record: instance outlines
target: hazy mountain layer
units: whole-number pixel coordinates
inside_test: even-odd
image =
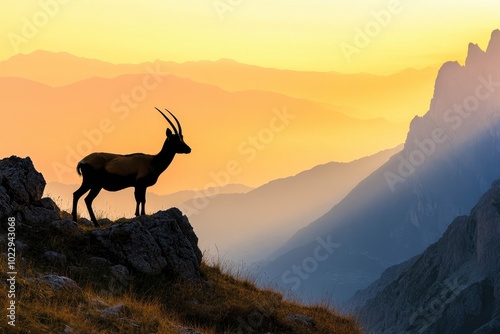
[[[212,254],[228,260],[249,262],[263,259],[277,249],[298,230],[303,227],[304,222],[311,221],[327,211],[332,203],[337,203],[363,179],[387,161],[403,147],[383,151],[371,156],[347,163],[330,162],[292,176],[272,181],[251,191],[240,194],[227,194],[214,197],[196,199],[185,202],[180,208],[187,214],[200,237],[200,245]]]
[[[281,256],[264,268],[270,280],[284,289],[289,289],[300,294],[309,294],[319,297],[326,291],[334,291],[334,299],[343,300],[376,279],[384,269],[393,264],[400,263],[421,252],[440,237],[455,216],[467,213],[488,188],[492,181],[500,176],[500,127],[498,122],[500,107],[500,31],[495,30],[487,49],[485,53],[471,43],[466,64],[462,66],[455,62],[446,63],[439,71],[430,110],[422,117],[416,117],[412,122],[403,151],[363,181],[342,201],[329,212],[296,234],[280,251]]]

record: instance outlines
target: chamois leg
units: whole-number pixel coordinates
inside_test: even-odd
[[[93,222],[95,227],[99,227],[99,225],[95,216],[91,205],[96,196],[98,195],[102,188],[98,187],[100,188],[92,188],[89,193],[86,197],[85,200],[90,217],[92,222]]]
[[[87,192],[91,187],[87,184],[84,182],[83,182],[80,188],[76,190],[73,194],[73,207],[72,211],[73,221],[77,222],[77,204],[81,196]]]
[[[139,216],[139,209],[141,202],[142,204],[142,209],[140,214],[143,215],[145,215],[145,204],[146,188],[142,187],[136,187],[134,193],[136,201],[136,208],[135,215],[138,216]]]

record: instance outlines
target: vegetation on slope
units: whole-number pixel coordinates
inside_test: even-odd
[[[17,247],[16,327],[7,326],[5,318],[0,325],[11,333],[188,333],[218,334],[237,333],[326,333],[351,334],[361,332],[354,320],[337,315],[326,307],[301,305],[284,299],[281,294],[268,290],[261,290],[248,280],[236,278],[226,273],[217,265],[201,264],[202,280],[198,282],[173,280],[157,275],[136,275],[124,284],[118,284],[109,273],[109,268],[91,261],[91,254],[96,254],[94,249],[91,253],[87,228],[84,234],[66,234],[60,230],[42,229],[23,234],[23,242],[30,247]],[[79,286],[54,289],[46,279],[52,275],[70,277]],[[66,260],[61,262],[47,260],[41,254],[48,248],[65,255]],[[0,284],[0,303],[3,310],[7,308],[8,284]],[[6,257],[2,254],[0,264],[3,269],[7,266]],[[6,271],[1,271],[0,280],[5,283],[7,278]]]

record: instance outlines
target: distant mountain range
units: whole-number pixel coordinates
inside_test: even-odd
[[[405,145],[402,151],[364,180],[330,211],[292,237],[276,254],[276,258],[262,268],[265,284],[274,284],[284,290],[290,290],[299,295],[308,294],[318,298],[331,291],[336,302],[348,299],[356,290],[367,287],[388,267],[406,260],[422,252],[432,243],[439,239],[454,217],[469,212],[479,198],[489,187],[492,181],[500,177],[500,127],[499,123],[500,103],[500,30],[495,30],[492,35],[488,48],[484,52],[472,43],[469,47],[469,53],[464,67],[453,61],[444,64],[439,72],[430,109],[423,117],[417,117],[412,121]]]
[[[53,87],[64,86],[94,77],[98,77],[111,79],[126,74],[145,74],[153,72],[163,75],[171,74],[179,78],[186,78],[200,83],[217,86],[229,92],[242,91],[266,91],[306,100],[342,107],[350,115],[357,118],[365,119],[382,117],[395,122],[407,121],[427,107],[427,102],[438,68],[430,68],[422,70],[409,69],[389,76],[372,75],[363,73],[357,74],[345,74],[333,72],[315,72],[280,70],[243,64],[227,59],[216,61],[203,61],[179,63],[158,60],[151,63],[133,64],[113,64],[97,60],[77,57],[67,53],[55,53],[44,51],[36,51],[26,55],[20,54],[0,63],[0,77],[19,77],[46,84]]]
[[[226,171],[228,164],[235,163],[238,167],[228,183],[259,185],[277,178],[291,175],[329,161],[351,161],[400,144],[404,137],[405,127],[396,125],[384,119],[359,119],[346,114],[349,108],[285,95],[278,92],[260,90],[230,91],[214,85],[176,76],[144,65],[140,69],[114,65],[57,54],[39,52],[29,55],[15,57],[0,63],[0,109],[4,111],[3,122],[16,125],[7,127],[0,133],[0,142],[10,144],[0,146],[0,156],[29,155],[48,180],[66,183],[79,183],[75,167],[80,158],[93,151],[105,151],[125,154],[137,152],[158,153],[165,138],[166,121],[154,110],[153,106],[166,107],[177,114],[183,125],[185,140],[194,149],[189,156],[177,157],[153,190],[158,193],[169,193],[185,189],[204,188],[214,183],[214,175]],[[33,79],[49,81],[58,78],[82,79],[60,86],[52,87]],[[110,78],[97,77],[102,66],[102,74]],[[12,76],[16,67],[19,71],[18,76]],[[28,66],[14,65],[18,62]]]
[[[500,257],[500,180],[496,180],[489,191],[483,195],[469,215],[457,217],[438,241],[430,246],[420,255],[386,270],[381,278],[362,291],[355,294],[348,304],[363,324],[366,333],[391,334],[395,333],[448,334],[491,334],[500,333]]]

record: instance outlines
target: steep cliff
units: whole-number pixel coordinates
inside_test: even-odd
[[[487,189],[492,181],[500,177],[500,39],[500,30],[494,30],[488,48],[484,52],[472,44],[469,48],[469,55],[464,66],[454,62],[445,63],[439,71],[429,111],[424,116],[415,118],[411,123],[404,149],[363,181],[329,212],[300,231],[277,252],[279,256],[262,269],[271,281],[284,289],[291,289],[300,294],[312,294],[319,299],[325,291],[333,291],[334,299],[341,301],[349,297],[357,290],[365,287],[377,278],[387,267],[407,260],[423,251],[440,237],[454,217],[468,212]],[[318,243],[317,238],[327,236],[338,246],[332,255],[308,269],[306,260],[313,255]]]
[[[366,289],[355,294],[350,302],[369,333],[439,333],[448,334],[466,333],[483,334],[500,332],[500,256],[500,180],[494,182],[492,188],[484,194],[469,215],[459,217],[454,220],[440,239],[421,254],[407,262],[388,269],[382,276],[381,280],[375,282]]]

